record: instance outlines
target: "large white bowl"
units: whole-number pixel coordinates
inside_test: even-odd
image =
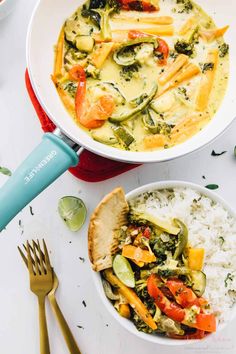
[[[216,115],[206,127],[192,138],[187,141],[172,148],[159,151],[149,152],[134,152],[117,149],[95,141],[84,131],[77,126],[75,122],[69,115],[62,103],[59,97],[50,77],[53,70],[54,56],[54,46],[56,42],[62,26],[67,17],[69,17],[84,0],[57,0],[55,6],[55,0],[40,0],[35,9],[29,27],[27,42],[27,63],[31,80],[36,94],[42,106],[54,123],[69,137],[74,141],[79,143],[87,149],[101,155],[112,159],[135,163],[144,162],[159,162],[173,159],[194,151],[202,147],[220,135],[230,124],[236,116],[236,97],[235,93],[236,81],[236,28],[235,24],[236,0],[227,0],[227,7],[224,1],[220,0],[197,0],[197,3],[213,17],[219,27],[229,24],[230,28],[226,34],[225,38],[230,47],[230,77],[228,89],[226,95],[222,104]]]
[[[120,316],[106,296],[103,289],[100,273],[94,272],[93,270],[93,277],[98,293],[101,298],[103,303],[106,308],[110,313],[120,324],[122,326],[130,332],[140,338],[152,343],[170,346],[174,346],[176,345],[181,346],[195,343],[200,340],[178,340],[165,337],[157,335],[146,334],[142,332],[139,332],[131,321]],[[157,182],[143,186],[134,190],[130,192],[126,195],[127,200],[131,200],[139,195],[143,193],[167,188],[184,187],[190,188],[208,197],[214,201],[220,203],[230,214],[236,218],[236,212],[220,197],[215,193],[205,188],[195,184],[186,182],[174,181],[169,181],[167,182]],[[220,324],[217,329],[217,333],[220,331],[230,322],[236,317],[236,306],[234,306],[231,312],[231,316],[229,320],[223,324]],[[211,336],[210,334],[203,340],[205,340]]]

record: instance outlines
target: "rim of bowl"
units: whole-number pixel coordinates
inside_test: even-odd
[[[234,305],[234,311],[232,311],[230,318],[222,324],[218,325],[216,332],[208,335],[203,339],[199,340],[178,340],[160,336],[158,335],[153,335],[144,333],[137,330],[130,320],[124,318],[120,316],[104,293],[102,286],[100,272],[96,272],[91,269],[92,275],[95,286],[104,305],[110,314],[118,321],[120,325],[134,335],[148,342],[168,346],[181,346],[188,345],[208,340],[213,335],[223,330],[236,316],[236,305]],[[169,181],[162,181],[150,183],[137,188],[131,191],[126,194],[126,199],[130,200],[136,197],[141,194],[149,191],[180,187],[185,188],[190,188],[195,190],[213,200],[219,203],[236,219],[236,211],[221,197],[216,193],[206,188],[194,183],[182,181],[171,180]]]

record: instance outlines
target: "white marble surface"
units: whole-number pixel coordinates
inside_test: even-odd
[[[204,185],[214,182],[220,186],[217,192],[236,208],[236,160],[233,155],[233,150],[236,143],[236,121],[219,139],[199,152],[172,162],[142,166],[134,170],[105,182],[94,184],[82,182],[67,173],[31,203],[34,213],[33,217],[28,206],[20,213],[0,236],[0,354],[39,354],[37,311],[36,297],[29,291],[27,272],[18,254],[16,247],[28,238],[37,237],[46,239],[51,252],[52,261],[61,282],[57,293],[59,302],[79,344],[83,354],[144,354],[160,352],[164,354],[172,354],[174,349],[176,354],[193,353],[232,354],[236,352],[236,321],[209,341],[184,348],[166,348],[147,343],[126,332],[109,314],[96,294],[92,279],[87,253],[86,224],[79,233],[72,234],[64,227],[57,213],[57,205],[59,198],[65,195],[79,195],[85,202],[90,214],[102,196],[118,185],[123,185],[127,192],[140,185],[158,180],[173,179],[190,181]],[[25,56],[25,41],[27,25],[36,0],[19,0],[15,11],[7,18],[0,23],[0,164],[14,170],[24,158],[40,140],[42,135],[35,113],[28,98],[24,84]],[[51,352],[57,354],[66,354],[67,350],[55,321],[48,307],[48,318],[51,348]],[[218,151],[227,150],[226,154],[220,157],[211,157],[212,148]],[[1,186],[7,177],[0,175]],[[85,258],[84,264],[79,257]],[[22,223],[22,227],[19,226],[19,219]],[[84,299],[87,306],[82,305]]]

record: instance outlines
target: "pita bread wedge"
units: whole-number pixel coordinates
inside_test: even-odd
[[[95,271],[100,271],[112,267],[112,257],[118,250],[119,239],[118,230],[127,223],[127,215],[129,208],[123,189],[119,187],[115,189],[104,198],[97,207],[91,217],[88,232],[88,247],[90,260]]]

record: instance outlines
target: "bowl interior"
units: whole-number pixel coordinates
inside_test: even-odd
[[[124,151],[110,147],[95,141],[77,126],[68,114],[59,98],[54,86],[50,78],[53,70],[54,56],[54,48],[61,28],[66,18],[70,16],[83,1],[79,0],[73,0],[69,1],[61,0],[57,0],[57,11],[55,11],[55,0],[40,0],[33,14],[29,28],[27,42],[27,62],[30,76],[34,89],[39,100],[45,110],[54,123],[63,130],[65,134],[88,149],[103,156],[118,160],[130,162],[149,162],[169,160],[186,154],[200,148],[216,137],[225,130],[235,117],[236,107],[236,97],[234,93],[234,89],[236,82],[236,67],[234,64],[236,60],[236,30],[234,14],[236,13],[236,2],[231,2],[230,6],[226,6],[222,0],[199,0],[197,1],[215,20],[218,26],[230,25],[230,29],[226,35],[226,40],[230,45],[230,59],[231,63],[230,74],[230,80],[226,96],[221,107],[211,122],[199,133],[184,143],[169,149],[153,152],[134,152]],[[53,12],[53,23],[51,16]]]
[[[100,273],[92,272],[95,285],[100,296],[105,306],[114,318],[125,328],[130,332],[135,335],[145,340],[153,343],[166,345],[171,346],[179,345],[178,346],[196,343],[199,340],[180,340],[172,339],[156,335],[152,335],[143,333],[138,331],[131,321],[121,317],[107,298],[104,292],[101,280]],[[207,189],[195,184],[186,182],[174,181],[170,181],[166,182],[158,182],[146,185],[136,189],[130,192],[126,195],[127,200],[131,200],[143,193],[147,192],[151,192],[155,190],[169,189],[178,187],[189,188],[193,189],[201,194],[206,196],[216,202],[220,203],[232,216],[236,218],[236,213],[223,199],[213,192],[212,192]],[[236,317],[236,304],[232,309],[230,316],[230,321]],[[217,332],[221,331],[229,321],[224,323],[219,325],[217,329]],[[204,339],[205,340],[211,336],[211,334]]]

